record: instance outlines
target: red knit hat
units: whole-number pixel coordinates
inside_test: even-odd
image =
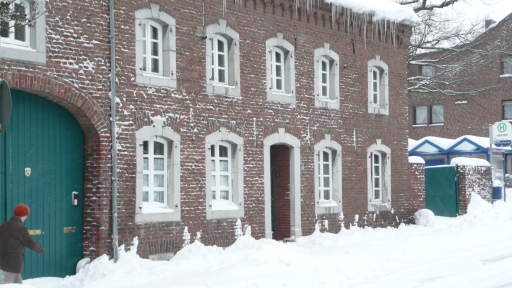
[[[25,204],[18,204],[14,209],[13,213],[15,217],[16,216],[21,217],[27,216],[30,214],[30,210],[28,206]]]

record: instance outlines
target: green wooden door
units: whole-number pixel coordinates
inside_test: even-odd
[[[458,187],[458,170],[457,166],[433,166],[425,168],[425,196],[426,208],[432,211],[437,216],[456,217],[460,211],[460,203]]]
[[[83,256],[82,242],[83,188],[83,167],[84,135],[75,118],[64,108],[46,99],[22,91],[12,90],[13,109],[11,121],[7,130],[0,135],[0,193],[1,209],[0,220],[4,221],[11,217],[14,206],[19,203],[26,203],[32,210],[25,224],[29,230],[41,231],[41,235],[34,235],[33,239],[45,248],[46,252],[42,255],[26,249],[22,276],[24,279],[47,276],[62,276],[74,274],[76,264]],[[78,192],[77,206],[73,202],[73,192]]]

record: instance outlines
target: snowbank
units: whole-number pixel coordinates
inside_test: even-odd
[[[431,210],[427,209],[419,209],[414,215],[414,217],[416,225],[418,225],[428,227],[433,227],[435,222],[435,216],[433,212]]]

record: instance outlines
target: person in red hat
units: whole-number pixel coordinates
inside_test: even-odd
[[[44,253],[45,249],[35,242],[30,235],[26,227],[23,223],[27,218],[30,213],[29,207],[25,204],[18,204],[14,209],[11,219],[3,223],[0,227],[0,274],[3,274],[3,281],[0,281],[0,284],[15,283],[22,283],[21,275],[24,257],[24,248],[26,247],[38,253]]]

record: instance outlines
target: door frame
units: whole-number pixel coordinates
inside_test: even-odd
[[[278,132],[267,136],[264,141],[264,189],[265,211],[265,238],[272,239],[273,230],[272,232],[271,197],[271,151],[270,147],[273,145],[280,144],[287,145],[290,149],[290,223],[290,234],[296,238],[300,237],[302,234],[301,221],[301,212],[300,165],[300,140],[294,136],[285,132],[285,128],[278,128]]]

